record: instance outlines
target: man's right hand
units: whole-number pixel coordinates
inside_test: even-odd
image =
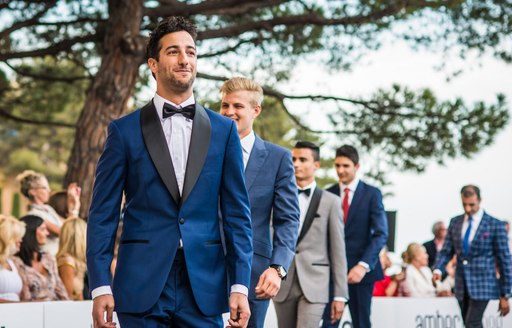
[[[442,276],[438,273],[433,273],[432,278],[432,282],[434,287],[437,287],[437,282],[441,280]]]
[[[111,328],[116,327],[116,323],[113,322],[114,300],[113,295],[108,294],[106,295],[101,295],[94,298],[93,303],[93,307],[92,314],[93,318],[94,328]],[[106,322],[105,319],[105,311],[106,313]]]

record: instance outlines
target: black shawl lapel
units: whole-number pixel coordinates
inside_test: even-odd
[[[172,162],[169,152],[168,147],[157,112],[155,108],[152,100],[141,109],[140,118],[142,133],[145,145],[156,168],[159,175],[170,193],[176,204],[180,204],[180,195],[174,168]]]
[[[248,191],[254,182],[260,170],[263,169],[263,164],[268,155],[268,151],[265,146],[263,140],[256,135],[256,137],[245,171],[245,175],[246,187]]]
[[[180,205],[186,201],[192,190],[201,172],[208,152],[211,136],[211,123],[207,113],[203,107],[196,103],[196,110],[194,118],[188,156],[185,176],[182,196]]]
[[[320,201],[322,196],[323,190],[317,187],[316,187],[313,193],[304,221],[300,234],[298,238],[297,243],[298,244],[306,234],[309,229],[311,226],[315,217],[316,217]]]

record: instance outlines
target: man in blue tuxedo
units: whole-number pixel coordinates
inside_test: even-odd
[[[383,280],[383,272],[379,260],[379,252],[386,243],[388,231],[387,226],[387,219],[383,204],[380,190],[362,181],[356,177],[359,166],[359,158],[357,150],[353,147],[345,144],[336,150],[335,167],[340,182],[327,190],[341,197],[345,223],[345,244],[348,267],[349,307],[354,328],[371,328],[370,316],[372,294],[375,281]],[[323,319],[323,327],[338,327],[339,321],[331,324],[330,303],[325,308]]]
[[[433,277],[434,284],[440,280],[446,265],[453,255],[457,256],[455,280],[455,294],[460,307],[464,324],[468,328],[481,328],[483,315],[490,299],[499,299],[499,309],[500,315],[505,316],[509,311],[509,299],[512,288],[512,267],[507,235],[504,223],[490,216],[480,206],[481,199],[479,187],[472,185],[466,185],[461,190],[461,196],[464,214],[452,218],[448,230],[448,234],[436,261]]]
[[[269,300],[277,294],[293,258],[298,234],[299,220],[298,191],[295,183],[293,166],[290,151],[262,139],[254,133],[253,128],[254,119],[262,112],[263,91],[260,85],[249,79],[241,77],[236,77],[224,82],[221,88],[222,103],[220,113],[236,122],[242,146],[245,170],[245,180],[250,200],[254,250],[249,293],[249,300],[251,312],[249,327],[263,328]],[[271,223],[273,232],[272,240],[270,228]]]
[[[112,312],[115,308],[122,327],[223,327],[222,313],[230,311],[229,324],[233,327],[245,327],[251,314],[247,298],[253,249],[248,195],[244,183],[242,151],[235,123],[195,103],[192,87],[196,74],[195,24],[181,17],[172,17],[162,21],[150,35],[147,50],[148,64],[157,83],[155,98],[142,108],[110,123],[105,147],[98,163],[92,203],[89,215],[87,261],[93,300],[94,327],[113,327]],[[111,284],[110,267],[113,255],[116,230],[120,217],[119,210],[123,193],[125,197],[122,232],[115,275]],[[222,215],[225,246],[221,242],[221,227],[219,223],[219,211]],[[107,311],[107,321],[103,318]]]

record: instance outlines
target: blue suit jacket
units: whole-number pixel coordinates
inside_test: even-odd
[[[501,296],[510,294],[512,287],[512,268],[507,236],[504,223],[490,216],[484,212],[482,219],[470,246],[467,257],[462,256],[462,226],[464,219],[464,215],[457,216],[451,220],[443,247],[437,257],[435,267],[445,273],[446,263],[456,254],[457,260],[455,284],[455,296],[461,301],[464,296],[464,280],[465,280],[470,298],[476,300],[485,300],[496,299]],[[499,281],[496,277],[496,268],[500,275]]]
[[[253,234],[254,253],[251,277],[250,298],[255,299],[254,289],[263,271],[268,268],[270,264],[279,264],[288,269],[294,257],[299,225],[299,214],[298,195],[291,155],[289,150],[263,140],[257,136],[245,171],[245,180],[250,199]],[[272,219],[273,238],[271,238],[270,224]]]
[[[388,232],[387,219],[382,200],[382,196],[379,189],[360,181],[353,196],[345,226],[345,243],[347,259],[348,271],[362,260],[370,266],[370,272],[367,273],[360,283],[373,283],[384,278],[382,269],[379,260],[379,253],[385,244],[387,239]],[[341,196],[339,183],[326,190]]]
[[[100,286],[111,284],[110,265],[113,255],[115,234],[120,216],[119,212],[123,191],[126,199],[123,214],[123,226],[113,287],[117,312],[143,312],[155,304],[162,292],[173,262],[181,237],[193,295],[201,311],[206,315],[215,315],[228,311],[228,274],[230,283],[249,286],[252,255],[252,238],[248,195],[245,186],[240,142],[234,122],[196,104],[189,154],[183,191],[180,195],[172,163],[159,119],[152,101],[143,108],[110,123],[105,147],[97,166],[93,196],[88,223],[87,263],[91,290]],[[227,253],[225,257],[221,240],[218,216],[219,210],[223,213],[223,226]]]

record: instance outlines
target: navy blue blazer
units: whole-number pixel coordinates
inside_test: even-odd
[[[105,147],[97,166],[93,197],[88,220],[87,264],[91,290],[104,285],[111,285],[110,265],[113,256],[115,235],[120,216],[120,206],[123,192],[125,196],[125,205],[123,213],[123,226],[113,287],[113,292],[117,311],[139,313],[147,310],[156,303],[163,290],[181,238],[193,295],[201,312],[209,316],[228,311],[228,276],[231,283],[249,287],[252,253],[252,238],[249,202],[244,180],[242,152],[236,126],[233,121],[196,104],[196,112],[193,123],[189,154],[183,190],[180,195],[173,166],[157,112],[152,101],[143,108],[110,123]],[[225,257],[221,240],[218,214],[220,210],[223,214],[223,224],[227,253]]]
[[[299,225],[299,215],[298,194],[290,151],[282,147],[263,140],[257,134],[245,171],[246,186],[250,197],[254,253],[249,294],[250,298],[255,299],[254,289],[262,272],[268,268],[270,264],[278,264],[288,269],[294,257]],[[270,226],[271,222],[273,234],[272,239]]]
[[[347,220],[345,226],[345,243],[347,259],[348,271],[362,260],[370,266],[370,271],[364,277],[360,283],[373,283],[384,278],[382,269],[379,260],[379,253],[386,243],[388,234],[387,219],[382,200],[382,195],[379,189],[367,184],[360,180],[355,192],[351,203]],[[339,183],[326,190],[341,196]]]
[[[445,272],[445,267],[447,263],[453,256],[457,255],[455,286],[455,295],[458,300],[462,300],[464,296],[464,282],[465,280],[470,299],[483,300],[497,299],[501,296],[510,295],[512,288],[512,266],[507,234],[504,223],[484,212],[483,216],[475,235],[470,245],[469,252],[465,258],[462,254],[462,226],[464,219],[464,215],[460,215],[451,219],[444,245],[437,257],[435,268]],[[495,277],[497,269],[501,278]]]

